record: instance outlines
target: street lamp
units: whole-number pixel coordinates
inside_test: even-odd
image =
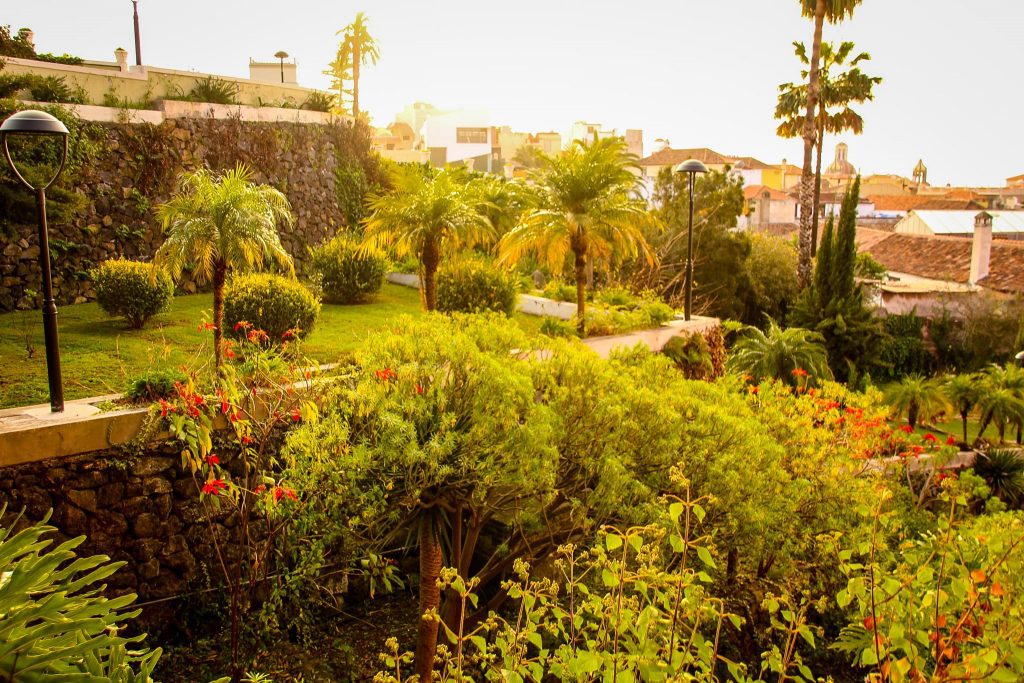
[[[695,177],[696,173],[707,173],[708,169],[704,163],[692,158],[677,165],[674,170],[678,174],[689,174],[689,217],[687,247],[687,254],[685,278],[685,292],[684,317],[687,322],[691,319],[692,299],[693,264],[692,257],[692,239],[694,192]]]
[[[35,193],[38,217],[39,260],[43,283],[43,321],[51,412],[63,412],[64,405],[57,326],[57,309],[53,296],[45,203],[45,190],[53,183],[63,170],[67,157],[69,132],[62,122],[48,113],[34,110],[25,110],[12,115],[0,124],[0,137],[6,159],[15,176],[29,189]],[[64,145],[60,164],[52,179],[36,188],[18,171],[11,156],[8,145],[9,135],[50,136],[60,136]]]
[[[284,83],[284,79],[283,60],[289,56],[287,52],[283,51],[278,51],[273,57],[280,59],[280,68],[281,82]]]
[[[134,35],[135,41],[136,63],[138,66],[142,66],[141,53],[141,44],[139,24],[138,4],[138,0],[132,0],[133,6]]]

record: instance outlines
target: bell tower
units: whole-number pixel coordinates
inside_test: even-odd
[[[923,160],[919,159],[917,164],[913,170],[913,179],[915,184],[919,187],[927,184],[927,167],[923,164]]]

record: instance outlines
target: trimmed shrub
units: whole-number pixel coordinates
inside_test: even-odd
[[[388,261],[383,252],[375,249],[361,249],[357,243],[343,236],[339,236],[311,250],[311,266],[316,283],[321,287],[324,300],[331,303],[348,304],[363,302],[369,299],[382,288],[388,265]]]
[[[565,321],[552,317],[545,317],[540,328],[540,332],[545,335],[553,337],[574,337],[578,335],[576,326],[571,321]]]
[[[186,375],[179,370],[165,369],[148,370],[141,375],[130,381],[124,392],[124,398],[138,402],[153,402],[176,395],[175,383],[185,383],[187,379]]]
[[[620,334],[632,331],[659,327],[674,317],[674,310],[668,305],[660,301],[648,301],[643,303],[637,308],[633,309],[591,306],[586,309],[586,336],[604,336]]]
[[[296,280],[267,272],[234,276],[225,288],[224,301],[224,321],[226,333],[239,335],[243,331],[234,329],[242,322],[250,323],[252,328],[262,330],[276,343],[282,340],[286,332],[293,331],[301,338],[307,335],[314,327],[319,315],[321,306],[317,298],[304,286]]]
[[[168,273],[161,269],[156,269],[150,264],[122,259],[112,259],[104,262],[90,272],[94,285],[98,304],[110,317],[124,317],[132,329],[141,329],[150,318],[168,308],[174,293],[173,281]]]
[[[457,261],[440,269],[437,275],[437,309],[444,312],[461,312],[474,313],[484,311],[495,311],[511,315],[514,311],[518,285],[517,278],[513,275],[496,267],[482,259],[466,258]]]
[[[575,285],[555,280],[553,280],[546,285],[542,291],[544,297],[555,301],[575,303],[577,294]]]
[[[713,379],[715,370],[710,350],[707,342],[703,335],[696,333],[678,335],[669,340],[662,350],[663,354],[673,361],[687,379],[698,380],[708,380]]]

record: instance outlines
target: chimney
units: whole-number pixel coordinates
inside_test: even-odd
[[[119,47],[114,52],[115,60],[121,72],[127,72],[129,69],[127,59],[128,61],[128,52],[124,49]]]
[[[983,211],[976,215],[973,236],[969,280],[969,284],[973,285],[989,275],[989,271],[992,240],[992,216],[988,213]]]

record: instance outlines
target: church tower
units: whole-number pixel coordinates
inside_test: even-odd
[[[927,169],[923,162],[920,158],[913,170],[913,180],[918,187],[927,185]]]

